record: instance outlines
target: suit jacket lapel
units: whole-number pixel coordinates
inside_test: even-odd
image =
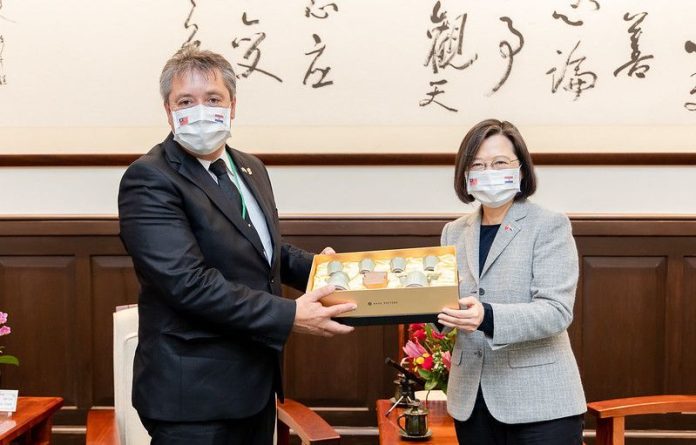
[[[522,229],[522,225],[518,222],[527,215],[527,207],[526,202],[515,202],[507,213],[495,238],[484,265],[481,274],[481,278],[486,273],[493,263]]]
[[[178,147],[171,134],[165,141],[164,147],[170,161],[176,164],[177,171],[202,190],[220,210],[254,246],[262,257],[265,258],[263,246],[259,237],[255,230],[249,227],[242,217],[240,211],[233,206],[231,201],[222,191],[218,185],[204,168],[194,157],[183,152],[183,149]]]
[[[461,245],[465,246],[466,258],[469,268],[473,275],[475,282],[478,283],[479,279],[479,265],[478,260],[480,235],[479,237],[481,218],[480,211],[474,211],[469,217],[466,225],[462,234],[463,239]]]
[[[238,151],[230,148],[231,153],[241,180],[245,182],[261,209],[263,213],[274,248],[274,253],[272,261],[274,262],[279,255],[275,255],[275,246],[279,246],[278,239],[280,235],[277,231],[277,228],[273,217],[275,208],[272,208],[270,202],[267,198],[266,194],[262,194],[262,190],[266,190],[268,186],[259,183],[260,178],[258,174],[254,175],[252,171]]]

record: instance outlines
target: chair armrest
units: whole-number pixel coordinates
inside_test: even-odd
[[[86,445],[120,445],[120,441],[114,409],[93,409],[89,411],[87,420]]]
[[[615,417],[623,417],[633,415],[674,413],[685,412],[696,412],[696,395],[660,395],[658,396],[649,396],[615,399],[588,403],[588,411],[599,419]]]
[[[340,436],[326,421],[313,411],[301,404],[293,400],[285,399],[284,403],[278,403],[278,421],[284,424],[293,430],[301,439],[303,444],[332,445],[340,443]]]

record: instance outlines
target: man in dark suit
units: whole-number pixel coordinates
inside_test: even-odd
[[[313,255],[283,242],[279,232],[278,215],[267,171],[259,159],[225,146],[235,108],[235,76],[230,64],[220,55],[188,45],[166,63],[159,83],[172,134],[129,167],[120,183],[119,200],[120,235],[133,261],[141,287],[139,302],[139,343],[134,362],[133,403],[155,444],[270,444],[273,436],[276,393],[282,400],[281,353],[291,331],[328,336],[351,332],[353,328],[334,322],[330,318],[355,308],[348,304],[325,308],[317,301],[335,290],[330,286],[307,293],[295,300],[281,298],[281,282],[301,290],[305,288]]]

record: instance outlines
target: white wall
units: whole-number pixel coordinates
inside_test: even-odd
[[[456,214],[468,211],[457,199],[453,191],[453,168],[448,166],[409,167],[273,167],[269,168],[280,214],[374,214],[395,213],[418,214]],[[693,192],[696,179],[696,167],[568,167],[542,166],[537,168],[539,186],[535,201],[550,208],[570,213],[685,214],[696,215],[696,197]],[[0,215],[117,215],[117,186],[125,168],[99,167],[58,168],[0,168]]]

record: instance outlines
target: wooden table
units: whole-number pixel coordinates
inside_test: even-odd
[[[15,440],[19,443],[25,445],[46,445],[50,444],[52,420],[52,416],[63,404],[63,399],[59,397],[18,397],[17,411],[10,416],[4,414],[0,414],[0,445],[9,445]]]
[[[377,407],[378,425],[380,440],[380,445],[404,444],[413,443],[428,443],[442,445],[458,445],[453,420],[449,415],[446,408],[446,401],[431,401],[426,404],[429,411],[428,422],[432,435],[429,439],[417,442],[406,441],[401,438],[396,421],[397,417],[403,413],[404,409],[400,407],[395,408],[386,418],[385,414],[392,404],[389,400],[377,400]]]

